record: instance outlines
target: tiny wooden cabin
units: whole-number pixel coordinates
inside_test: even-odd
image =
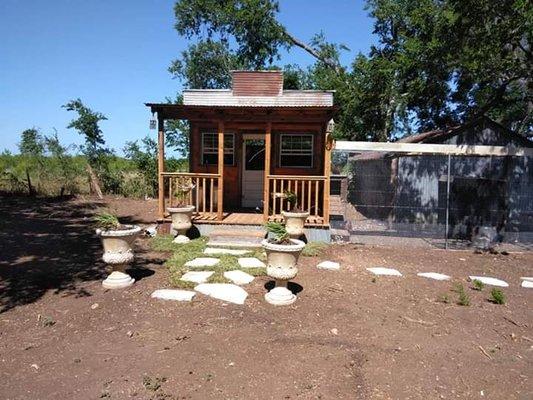
[[[289,189],[297,195],[299,208],[311,212],[306,226],[329,226],[329,197],[332,118],[334,111],[332,91],[283,90],[283,76],[281,71],[233,71],[232,89],[213,90],[205,89],[183,91],[183,104],[145,104],[157,115],[159,150],[159,217],[161,221],[167,219],[166,207],[174,204],[173,190],[180,180],[190,179],[195,186],[189,197],[189,202],[197,208],[194,217],[195,223],[260,224],[267,220],[281,220],[281,210],[286,210],[288,206],[282,194]],[[190,126],[189,173],[164,171],[164,121],[170,119],[188,120]]]

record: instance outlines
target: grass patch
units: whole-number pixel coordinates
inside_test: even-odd
[[[473,289],[478,291],[482,291],[483,290],[485,286],[483,282],[477,279],[474,279],[472,283],[473,283]]]
[[[448,294],[447,293],[443,293],[438,297],[437,301],[445,304],[449,304],[450,303],[450,299]]]
[[[494,287],[491,291],[491,294],[490,301],[496,304],[501,304],[501,305],[505,304],[506,300],[505,294],[504,294],[502,290],[495,288]]]
[[[321,255],[329,246],[327,243],[323,242],[311,242],[307,243],[303,250],[301,254],[306,257],[315,257]]]
[[[266,275],[266,268],[256,268],[244,269],[239,267],[238,260],[239,256],[223,254],[206,255],[203,252],[207,246],[207,237],[202,237],[192,240],[185,244],[176,244],[172,242],[174,238],[172,235],[158,235],[152,239],[150,244],[152,249],[156,251],[167,251],[172,252],[172,256],[166,261],[165,265],[169,270],[170,275],[169,279],[170,283],[173,287],[185,289],[191,289],[195,287],[197,283],[180,280],[183,274],[190,270],[214,271],[215,273],[208,279],[207,283],[229,283],[230,281],[222,275],[226,271],[237,270],[241,270],[251,275],[256,276]],[[217,258],[221,261],[215,266],[190,269],[185,267],[185,263],[199,257],[212,257]],[[266,257],[262,249],[256,249],[242,257],[255,257],[265,262]]]
[[[464,286],[462,284],[458,283],[454,286],[453,292],[454,290],[458,295],[459,296],[457,304],[461,305],[462,306],[470,306],[470,299],[468,295],[465,290]]]

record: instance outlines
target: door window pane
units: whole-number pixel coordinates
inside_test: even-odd
[[[245,139],[245,170],[264,170],[265,160],[265,141],[261,139]]]

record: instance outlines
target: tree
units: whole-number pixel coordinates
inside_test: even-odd
[[[389,140],[415,132],[455,125],[485,115],[524,135],[531,136],[533,101],[531,75],[531,48],[533,12],[528,1],[518,0],[367,0],[367,9],[374,20],[374,33],[380,41],[366,54],[357,54],[350,66],[341,66],[339,54],[349,49],[339,44],[331,43],[320,32],[307,44],[293,36],[277,19],[279,4],[274,0],[178,0],[174,8],[177,32],[188,40],[196,40],[169,69],[186,87],[205,88],[228,87],[230,78],[229,71],[236,68],[253,69],[273,68],[283,49],[302,48],[314,58],[315,64],[306,71],[293,65],[287,68],[286,88],[336,89],[335,100],[340,109],[337,118],[336,134],[342,137],[369,140]]]
[[[150,195],[154,195],[157,192],[158,184],[157,153],[158,149],[157,142],[149,136],[147,136],[141,140],[141,144],[137,141],[128,141],[123,149],[127,159],[128,157],[135,164],[136,168],[142,175],[146,185],[151,191]]]
[[[67,192],[73,194],[75,190],[75,180],[78,173],[73,162],[72,157],[68,154],[69,146],[63,146],[60,142],[56,131],[54,128],[54,133],[49,136],[45,136],[44,141],[46,149],[50,157],[50,168],[55,168],[58,170],[61,183],[60,191],[59,195],[62,196]]]
[[[44,151],[44,145],[42,136],[36,128],[33,128],[24,130],[21,134],[21,141],[19,144],[19,150],[22,155],[37,156],[42,156]]]
[[[98,175],[103,176],[107,175],[108,170],[107,165],[107,156],[111,153],[110,150],[104,147],[105,141],[103,137],[103,133],[99,126],[99,122],[107,119],[103,114],[93,111],[82,103],[80,98],[70,101],[62,107],[69,111],[73,111],[78,114],[78,118],[71,121],[67,127],[69,129],[73,128],[85,137],[85,144],[82,148],[82,151],[87,158],[88,163],[87,168],[91,183],[91,189],[96,192],[99,198],[103,198],[102,192],[100,186]],[[93,171],[96,170],[97,174]]]

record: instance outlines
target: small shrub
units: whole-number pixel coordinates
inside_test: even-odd
[[[161,383],[167,382],[167,378],[163,377],[156,377],[144,376],[143,379],[143,385],[147,390],[155,392],[161,388]]]
[[[323,242],[309,242],[311,243],[307,243],[301,254],[306,257],[315,257],[320,255],[327,249],[328,245],[327,243]]]
[[[490,301],[496,304],[505,304],[506,300],[504,293],[500,289],[494,288],[491,291],[491,296]]]
[[[114,215],[110,213],[106,212],[102,212],[94,216],[95,225],[99,228],[105,231],[119,228],[120,227],[120,223],[117,217]]]
[[[448,304],[450,303],[450,299],[448,294],[446,293],[444,293],[439,296],[438,301],[439,302],[443,303]]]
[[[483,282],[479,280],[475,279],[474,279],[472,283],[473,283],[473,289],[478,291],[482,291],[485,286]]]
[[[289,235],[285,228],[284,224],[277,222],[266,222],[265,227],[272,236],[270,240],[278,244],[290,244]]]
[[[470,303],[470,299],[465,290],[463,285],[459,283],[457,284],[456,284],[453,290],[457,293],[458,293],[459,298],[458,300],[458,304],[462,306],[468,306],[472,303]]]

